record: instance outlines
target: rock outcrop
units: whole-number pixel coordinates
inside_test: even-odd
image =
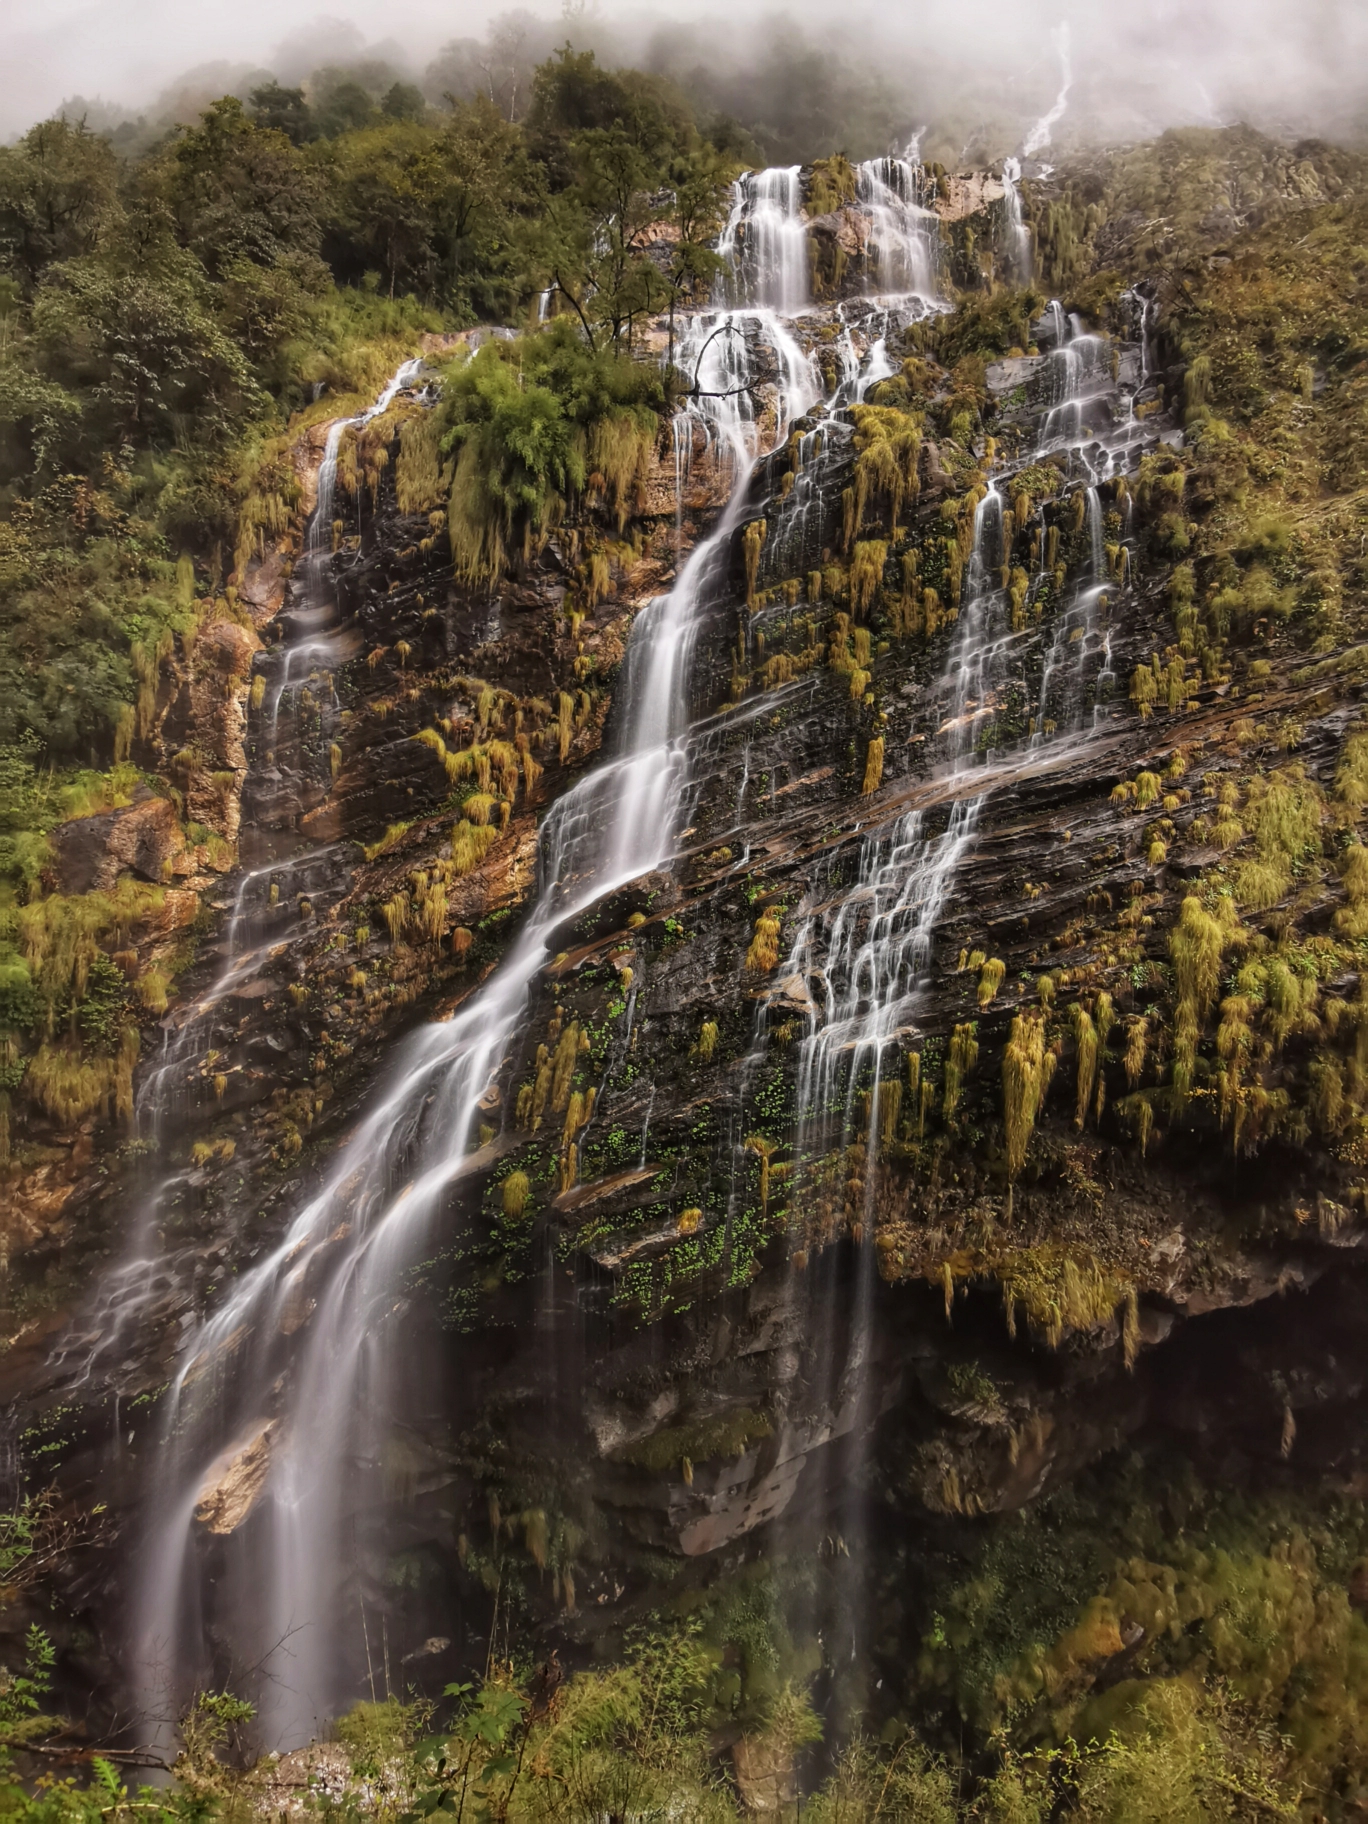
[[[1090,328],[1038,315],[1043,299],[977,294],[943,331],[879,320],[896,359],[870,411],[807,418],[756,473],[721,590],[694,627],[692,785],[672,867],[603,895],[531,984],[517,1043],[498,1063],[430,1249],[376,1320],[406,1390],[383,1464],[357,1467],[362,1584],[406,1650],[431,1639],[437,1589],[457,1659],[488,1639],[492,1566],[516,1583],[528,1624],[586,1654],[651,1609],[743,1581],[761,1551],[789,1553],[837,1610],[853,1553],[892,1587],[871,1664],[906,1683],[940,1560],[982,1517],[1022,1512],[1122,1446],[1181,1436],[1194,1453],[1277,1466],[1297,1452],[1348,1489],[1366,1474],[1349,1412],[1368,1371],[1350,1316],[1365,1237],[1357,868],[1362,652],[1316,566],[1322,503],[1294,502],[1295,528],[1243,521],[1229,433],[1204,433],[1207,395],[1183,373],[1171,332],[1182,298],[1097,283]],[[221,923],[167,1029],[199,1033],[179,1073],[177,1168],[157,1207],[165,1278],[142,1330],[47,1375],[16,1353],[11,1386],[26,1415],[80,1405],[62,1467],[72,1489],[105,1472],[115,1401],[162,1387],[180,1334],[305,1203],[405,1029],[464,1005],[498,963],[537,883],[538,820],[612,732],[630,627],[724,500],[730,474],[694,426],[685,449],[661,435],[629,538],[605,538],[588,588],[583,526],[565,524],[496,592],[454,586],[442,530],[399,508],[391,473],[344,505],[327,627],[306,620],[285,547],[261,557],[237,587],[250,615],[208,627],[164,695],[158,740],[201,730],[188,801],[212,828],[205,777],[230,772],[260,859],[217,892]],[[63,878],[96,887],[123,868],[160,882],[183,865],[159,799],[64,829]],[[265,1413],[200,1490],[199,1521],[213,1543],[249,1526],[269,1469],[273,1421]],[[458,812],[447,756],[494,747],[481,849],[423,913]],[[843,1006],[854,1023],[884,993],[887,1027],[840,1047],[839,1091],[817,1106],[812,1048]],[[782,1802],[791,1770],[742,1738],[736,1770],[757,1811]],[[130,1183],[118,1179],[70,1251],[99,1273]],[[330,1266],[322,1255],[275,1312],[282,1338],[306,1334]],[[943,214],[960,225],[1001,202],[997,180],[944,180]],[[852,306],[801,326],[821,358],[841,331],[873,342],[873,310]],[[858,264],[864,229],[844,204],[809,225]],[[963,626],[990,600],[994,632],[961,664]],[[1096,1658],[1119,1678],[1135,1641],[1113,1626]],[[1312,374],[1279,433],[1318,423]],[[758,420],[772,426],[776,379],[757,362]],[[291,670],[291,654],[326,634],[327,664]],[[113,1579],[85,1599],[105,1617],[120,1599]],[[129,1482],[156,1433],[127,1445]],[[549,1081],[566,1032],[564,1097]]]

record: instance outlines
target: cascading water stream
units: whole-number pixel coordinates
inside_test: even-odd
[[[1047,358],[1045,384],[1050,402],[1035,452],[1038,457],[1059,449],[1076,449],[1095,435],[1087,422],[1087,405],[1105,394],[1111,382],[1108,344],[1100,337],[1074,333],[1071,327],[1066,339],[1055,346]]]
[[[161,1160],[175,1135],[188,1129],[196,1110],[211,1099],[215,1042],[230,1043],[236,1026],[232,1011],[235,998],[267,967],[269,957],[301,931],[341,888],[336,847],[329,847],[244,872],[238,883],[221,948],[222,967],[208,987],[164,1024],[161,1056],[139,1083],[134,1116],[139,1141],[153,1160]],[[176,1276],[163,1255],[160,1235],[193,1168],[193,1161],[161,1169],[153,1182],[132,1198],[136,1217],[123,1243],[123,1259],[104,1274],[93,1302],[61,1340],[49,1361],[49,1372],[66,1397],[118,1375],[129,1345],[176,1300]],[[298,899],[307,898],[311,909],[306,920],[299,912]],[[290,893],[272,896],[284,884]]]
[[[820,537],[828,506],[828,476],[838,453],[848,442],[851,430],[846,408],[863,402],[870,389],[895,372],[887,352],[887,336],[892,326],[892,314],[888,309],[866,310],[859,325],[860,346],[844,305],[836,306],[840,332],[833,345],[842,365],[833,391],[809,417],[809,428],[803,431],[791,458],[793,479],[788,493],[781,501],[766,543],[770,567],[792,575],[813,567],[820,557]],[[905,320],[916,315],[923,301],[913,294],[897,313]]]
[[[936,272],[939,243],[939,223],[935,215],[920,204],[921,170],[911,147],[906,156],[866,160],[856,167],[856,202],[871,218],[868,258],[876,293],[903,296],[913,295],[928,299],[936,295]]]
[[[855,1251],[847,1267],[836,1256],[825,1273],[813,1263],[802,1266],[798,1294],[807,1300],[812,1369],[807,1395],[809,1433],[849,1442],[831,1499],[832,1586],[810,1619],[836,1679],[859,1662],[859,1646],[870,1624],[868,1594],[862,1583],[870,1518],[863,1474],[869,1433],[878,1414],[879,1390],[874,1372],[875,1251],[873,1247],[875,1174],[880,1147],[896,1130],[902,1095],[903,1054],[919,1036],[916,1018],[939,925],[963,857],[971,846],[986,793],[974,790],[976,728],[991,679],[999,595],[994,576],[1002,537],[1002,500],[992,489],[978,505],[958,627],[936,695],[949,699],[953,710],[936,734],[948,778],[965,786],[955,792],[944,831],[932,833],[922,810],[906,812],[889,830],[872,832],[862,843],[853,884],[843,895],[806,913],[780,971],[782,981],[814,984],[797,1068],[795,1156],[800,1166],[841,1158],[847,1178],[846,1217]],[[868,1694],[846,1691],[844,1705],[858,1711]]]
[[[802,212],[801,166],[795,165],[745,173],[734,185],[730,214],[718,244],[718,254],[730,267],[730,283],[724,286],[729,303],[746,302],[791,318],[803,311],[810,301],[807,234]]]
[[[282,660],[267,688],[266,747],[273,759],[278,747],[280,706],[290,691],[321,672],[327,677],[328,694],[332,696],[332,675],[341,659],[340,632],[336,625],[336,603],[326,584],[326,569],[333,552],[335,495],[338,458],[343,437],[350,432],[358,432],[389,407],[398,393],[411,385],[423,367],[422,358],[415,358],[401,365],[371,407],[351,418],[335,420],[329,427],[318,475],[316,505],[307,528],[303,559],[305,601],[292,618],[294,636],[284,646]]]
[[[1047,113],[1035,122],[1022,143],[1022,158],[1033,158],[1050,145],[1054,128],[1066,112],[1072,80],[1071,45],[1068,21],[1064,21],[1053,31],[1052,36],[1061,63],[1061,86],[1055,101]]]
[[[480,1107],[516,1037],[532,980],[552,955],[556,934],[584,908],[668,859],[688,776],[684,685],[698,612],[722,585],[758,434],[742,357],[747,336],[768,342],[779,377],[772,413],[778,436],[817,396],[810,366],[784,328],[762,311],[710,315],[693,327],[700,396],[689,403],[736,466],[739,481],[716,528],[690,555],[673,590],[638,615],[619,693],[625,711],[617,752],[557,801],[542,828],[537,902],[499,970],[450,1020],[422,1028],[399,1048],[385,1084],[338,1154],[323,1185],[272,1250],[189,1337],[165,1403],[161,1472],[137,1590],[134,1653],[150,1715],[170,1715],[176,1697],[206,1671],[206,1640],[227,1627],[241,1661],[259,1668],[263,1735],[270,1741],[301,1741],[355,1688],[354,1653],[358,1619],[347,1593],[348,1525],[383,1443],[394,1349],[395,1291],[463,1174],[491,1163],[476,1134]],[[229,1535],[211,1574],[204,1556],[205,1533]]]
[[[240,992],[267,967],[270,954],[303,931],[340,887],[335,844],[245,867],[238,878],[219,949],[220,970],[201,994],[175,1011],[164,1024],[161,1057],[139,1082],[135,1115],[139,1138],[155,1157],[161,1156],[174,1131],[184,1127],[205,1095],[208,1067],[217,1043],[230,1043],[235,1027],[231,1009]],[[49,1365],[57,1383],[68,1390],[87,1387],[116,1368],[128,1344],[174,1292],[174,1279],[157,1240],[188,1170],[177,1164],[134,1199],[135,1219],[123,1242],[123,1259],[104,1276],[95,1300],[76,1328],[65,1334]],[[330,425],[317,481],[316,505],[308,526],[283,646],[263,656],[264,665],[277,658],[277,676],[262,717],[267,767],[276,766],[281,701],[299,673],[306,677],[337,660],[337,632],[319,635],[311,630],[337,617],[326,571],[332,550],[337,457],[343,435],[368,423],[419,375],[422,360],[404,362],[368,411]],[[247,818],[243,824],[239,845],[246,860],[272,846]]]
[[[1056,615],[1054,633],[1043,668],[1034,723],[1033,748],[1061,730],[1072,732],[1083,726],[1089,696],[1087,675],[1096,666],[1097,682],[1091,697],[1091,725],[1096,726],[1101,718],[1099,697],[1109,665],[1111,649],[1103,620],[1111,588],[1106,559],[1101,498],[1096,485],[1088,485],[1083,494],[1084,527],[1088,538],[1088,575]]]
[[[994,780],[1014,773],[993,751],[1009,739],[1008,688],[1026,696],[1019,674],[1039,637],[1023,622],[1029,599],[1008,601],[1011,554],[1003,481],[989,484],[976,507],[955,632],[930,701],[940,707],[927,746],[938,795],[950,798],[949,816],[940,832],[923,808],[869,833],[860,848],[852,886],[834,896],[810,884],[799,925],[775,979],[784,1024],[806,1005],[797,1069],[793,1172],[810,1200],[835,1173],[846,1181],[846,1200],[806,1220],[795,1261],[793,1294],[803,1313],[805,1379],[801,1396],[783,1417],[775,1468],[802,1462],[813,1447],[847,1441],[835,1459],[820,1455],[834,1577],[810,1615],[832,1674],[854,1665],[870,1616],[858,1562],[870,1519],[861,1471],[881,1392],[874,1360],[876,1166],[881,1145],[898,1132],[906,1053],[918,1049],[917,1018],[933,943]],[[1111,657],[1102,615],[1110,586],[1101,502],[1093,469],[1083,460],[1090,481],[1080,503],[1087,552],[1081,584],[1056,615],[1036,731],[1021,760],[1039,746],[1046,700],[1063,694],[1069,729],[1083,731],[1088,702],[1097,726]],[[1032,440],[1039,451],[1079,449],[1085,439],[1103,444],[1097,475],[1106,473],[1112,447],[1130,449],[1130,436],[1106,438],[1088,427],[1086,406],[1117,379],[1117,360],[1106,340],[1088,335],[1054,303],[1040,340],[1054,344],[1038,389],[1050,418]],[[798,546],[785,543],[786,531],[814,514],[818,449],[833,432],[806,432],[796,449],[795,479],[766,548],[778,575],[796,571]],[[743,1076],[743,1096],[757,1087],[776,1013],[762,1005]],[[1016,261],[1026,277],[1031,245],[1015,187],[1021,173],[1012,163],[1006,174]],[[778,1544],[810,1553],[802,1518],[790,1525],[780,1511]],[[1037,593],[1046,585],[1046,520],[1041,512]],[[826,1246],[845,1231],[856,1245],[845,1251]],[[1067,672],[1067,690],[1052,692],[1052,673]]]
[[[1010,157],[1003,161],[1002,176],[1009,256],[1017,282],[1024,285],[1031,280],[1033,269],[1033,247],[1030,229],[1026,226],[1018,186],[1021,180],[1021,168],[1018,160]]]
[[[957,634],[946,670],[951,691],[948,714],[937,735],[948,736],[957,763],[975,750],[979,721],[993,713],[994,660],[1011,635],[1001,624],[1000,591],[995,585],[1001,568],[1004,545],[1004,502],[996,487],[991,482],[975,509],[970,560],[967,566]]]

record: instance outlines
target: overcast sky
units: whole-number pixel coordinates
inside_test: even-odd
[[[1119,130],[1176,122],[1256,115],[1265,123],[1346,133],[1368,131],[1368,0],[1088,0],[882,0],[878,6],[807,0],[784,6],[769,0],[734,0],[721,12],[716,0],[590,0],[601,22],[628,15],[639,43],[642,26],[715,18],[706,41],[717,59],[744,58],[746,37],[773,33],[796,21],[822,39],[843,21],[851,61],[880,65],[892,76],[910,59],[939,67],[943,82],[979,88],[990,70],[1012,67],[1048,107],[1058,72],[1051,34],[1067,19],[1076,81],[1071,107],[1100,121],[1114,96]],[[295,40],[295,65],[330,62],[349,42],[401,44],[418,70],[452,37],[477,35],[511,0],[375,0],[164,0],[0,0],[0,137],[12,137],[74,93],[128,107],[145,106],[186,71],[212,60],[269,65],[284,40]],[[531,0],[530,11],[556,17],[558,0]],[[297,55],[301,35],[316,45],[317,57]]]

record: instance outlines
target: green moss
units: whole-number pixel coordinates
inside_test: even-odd
[[[813,215],[828,214],[842,206],[854,203],[856,192],[855,171],[844,154],[837,153],[813,163],[808,181],[805,202],[809,213]]]
[[[738,1409],[715,1417],[666,1428],[620,1452],[624,1460],[656,1474],[663,1474],[687,1461],[694,1465],[717,1459],[729,1460],[739,1457],[754,1443],[771,1434],[771,1423],[764,1414],[748,1409]]]
[[[589,350],[570,323],[561,320],[535,335],[512,341],[491,340],[449,368],[442,387],[440,451],[453,462],[447,526],[456,573],[470,582],[490,582],[532,557],[572,502],[592,493],[602,498],[621,528],[640,505],[641,491],[665,402],[664,382],[655,370],[615,355]]]

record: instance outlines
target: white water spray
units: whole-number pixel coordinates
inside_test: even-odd
[[[1033,267],[1033,248],[1031,232],[1025,223],[1018,186],[1021,179],[1021,166],[1017,159],[1009,157],[1003,161],[1002,176],[1009,256],[1017,282],[1025,284],[1031,279]]]
[[[716,251],[731,269],[725,302],[736,303],[742,300],[791,318],[806,308],[810,300],[807,232],[802,210],[801,167],[797,165],[746,173],[733,185],[732,206]]]
[[[936,293],[936,269],[940,242],[938,218],[920,203],[921,169],[912,147],[905,156],[867,160],[856,167],[856,203],[869,214],[871,222],[868,259],[876,293],[932,299]]]

